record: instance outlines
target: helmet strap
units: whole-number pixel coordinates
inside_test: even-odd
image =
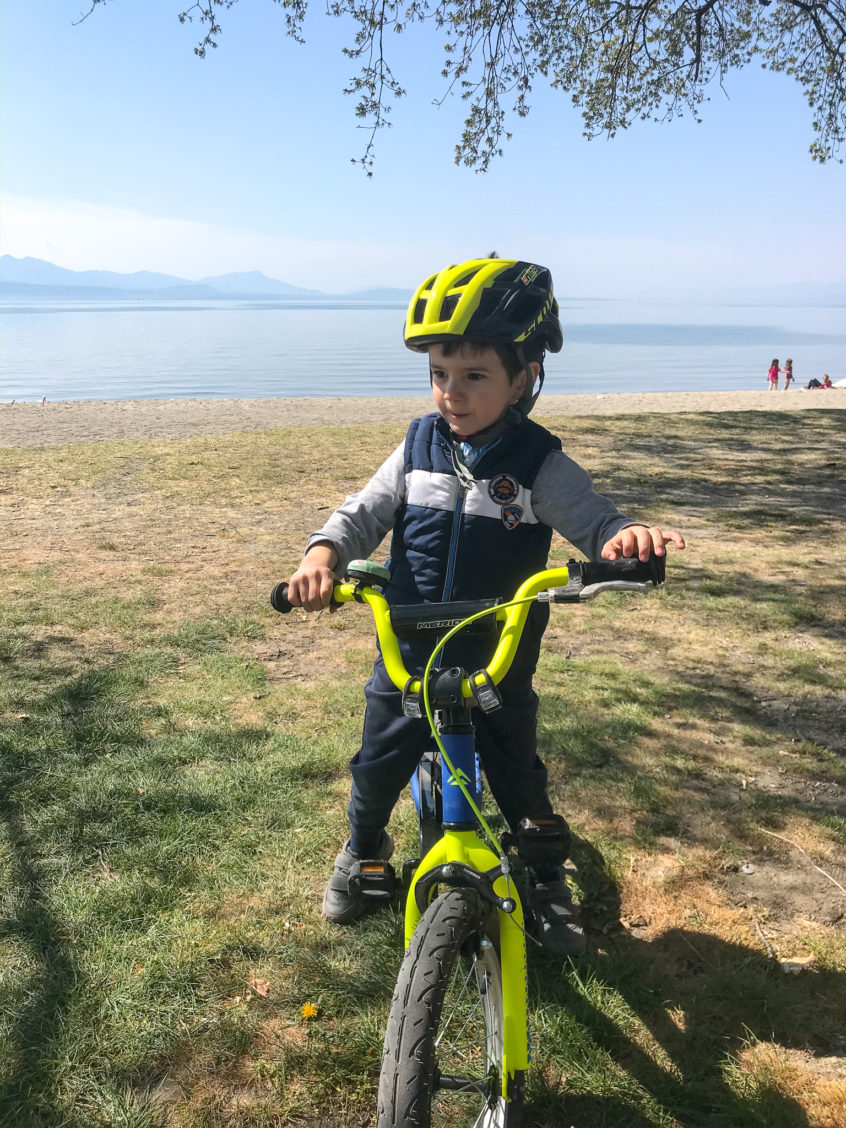
[[[526,389],[517,404],[518,409],[526,416],[531,412],[542,390],[545,374],[542,360],[540,364],[537,379],[537,390],[532,393],[530,389],[534,387],[535,377],[521,344],[515,344],[513,348],[518,360],[526,373],[527,381]]]

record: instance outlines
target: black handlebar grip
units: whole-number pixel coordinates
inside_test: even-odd
[[[295,605],[290,602],[288,598],[288,594],[289,586],[287,582],[283,582],[276,585],[271,593],[270,600],[272,607],[277,611],[283,614],[287,614],[294,609]],[[333,597],[330,601],[330,607],[336,608],[342,605]]]
[[[652,554],[649,560],[644,562],[637,557],[623,557],[615,561],[596,561],[586,562],[581,565],[583,582],[586,586],[597,583],[618,580],[626,580],[639,583],[650,582],[656,586],[665,582],[666,556],[658,556]]]
[[[277,611],[281,613],[286,614],[290,612],[294,606],[288,599],[288,582],[283,582],[276,585],[271,593],[270,600],[272,607]]]

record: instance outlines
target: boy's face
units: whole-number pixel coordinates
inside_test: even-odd
[[[433,396],[436,407],[453,432],[459,435],[472,435],[492,425],[504,414],[508,406],[517,402],[525,386],[526,374],[522,371],[512,382],[500,359],[492,348],[476,349],[464,345],[450,356],[445,356],[440,345],[434,344],[428,348]]]

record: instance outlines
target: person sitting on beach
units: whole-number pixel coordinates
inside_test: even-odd
[[[392,531],[386,598],[392,605],[509,596],[528,575],[545,567],[554,529],[592,559],[663,555],[669,543],[684,549],[682,534],[625,517],[610,500],[596,493],[589,474],[562,452],[560,439],[528,418],[542,385],[544,353],[560,351],[563,337],[549,269],[531,263],[492,257],[453,265],[429,276],[413,296],[405,322],[406,347],[426,355],[435,411],[411,422],[407,435],[361,491],[349,497],[307,542],[304,558],[289,580],[289,601],[313,613],[329,606],[333,586],[351,559],[369,556]],[[353,922],[367,911],[367,898],[348,881],[352,867],[363,859],[390,859],[394,843],[386,828],[393,809],[431,739],[425,725],[404,715],[401,698],[378,655],[365,690],[366,705],[361,746],[350,763],[349,837],[337,856],[323,901],[323,918],[340,925]],[[512,831],[525,819],[552,817],[545,767],[537,752],[537,698],[531,685],[549,607],[535,603],[513,666],[500,685],[504,707],[477,719],[478,745],[491,790]],[[575,955],[585,950],[585,936],[559,864],[530,868],[531,901],[542,945],[557,955]],[[477,670],[487,659],[477,640],[455,640],[449,647],[449,664]],[[415,640],[400,643],[406,668],[422,670],[432,646]]]
[[[824,373],[822,382],[813,377],[805,387],[806,389],[833,388],[833,384],[829,375]]]
[[[779,367],[779,362],[777,358],[774,358],[768,371],[767,377],[770,391],[778,389],[778,380],[781,370]]]
[[[785,375],[784,390],[788,390],[790,384],[794,381],[793,370],[793,361],[789,357],[785,362],[784,377]]]

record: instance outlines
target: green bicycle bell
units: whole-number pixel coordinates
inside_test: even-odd
[[[367,560],[353,560],[347,566],[345,578],[349,580],[379,588],[383,587],[390,581],[390,573],[387,567],[379,563]]]

